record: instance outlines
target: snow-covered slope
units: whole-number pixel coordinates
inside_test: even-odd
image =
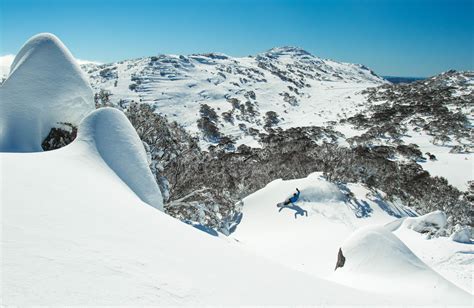
[[[422,261],[396,236],[385,227],[366,227],[356,231],[343,243],[341,248],[346,259],[344,266],[336,271],[333,280],[365,290],[370,290],[389,295],[398,294],[415,299],[424,296],[429,296],[434,303],[452,302],[466,295],[463,291],[434,271]]]
[[[115,104],[125,104],[130,101],[145,102],[157,107],[158,112],[183,125],[192,132],[198,133],[197,121],[201,116],[199,112],[201,104],[206,104],[215,110],[218,116],[217,125],[221,133],[236,139],[237,144],[253,142],[256,131],[263,131],[267,111],[274,111],[278,116],[278,126],[285,128],[290,127],[321,124],[338,118],[338,114],[346,111],[355,112],[362,98],[358,92],[368,87],[382,84],[386,82],[364,66],[347,63],[341,63],[316,57],[301,49],[293,47],[282,47],[272,49],[256,56],[237,58],[215,53],[185,56],[165,55],[129,60],[103,65],[87,65],[83,66],[95,91],[106,90],[112,94],[110,101]]]
[[[105,162],[89,143],[79,138],[71,144],[59,150],[41,153],[0,153],[2,177],[2,238],[2,305],[29,305],[80,304],[84,305],[163,304],[262,304],[296,305],[301,304],[468,304],[471,297],[440,279],[436,284],[441,287],[436,297],[426,293],[416,295],[408,291],[403,294],[376,295],[376,290],[366,291],[355,290],[318,277],[309,267],[296,270],[299,255],[299,262],[308,264],[320,262],[332,268],[337,250],[331,251],[353,227],[342,222],[351,220],[352,211],[341,203],[342,196],[334,187],[317,185],[319,192],[294,181],[310,199],[319,195],[318,203],[302,203],[301,207],[308,205],[309,217],[294,218],[293,210],[287,209],[281,213],[267,203],[268,211],[257,217],[250,215],[253,206],[248,205],[242,222],[239,243],[211,236],[176,220],[142,202],[137,196]],[[249,224],[260,226],[253,230],[256,239],[265,239],[261,245],[273,237],[273,244],[280,243],[280,251],[292,250],[295,255],[275,254],[269,259],[242,248],[249,243],[243,232]],[[274,220],[272,229],[268,222],[277,215],[282,218],[281,224]],[[382,221],[387,220],[377,210],[373,214]],[[334,232],[336,225],[341,227],[339,234]],[[311,224],[302,219],[314,218]],[[284,264],[295,261],[294,267]],[[344,212],[348,217],[335,216]],[[332,255],[332,263],[325,255]]]
[[[470,298],[455,285],[438,274],[422,261],[394,235],[390,232],[391,228],[377,227],[376,232],[362,230],[376,226],[382,226],[416,214],[396,202],[384,202],[380,194],[374,194],[360,184],[336,185],[325,181],[316,172],[307,178],[287,181],[277,180],[244,199],[242,221],[231,236],[239,241],[242,247],[260,256],[268,258],[285,266],[318,277],[322,277],[343,283],[362,290],[387,294],[424,303],[446,303],[456,301],[456,298]],[[289,196],[298,187],[302,193],[300,199],[296,204],[279,209],[275,205]],[[430,251],[445,250],[445,256],[453,253],[451,247],[425,243],[425,250],[420,254],[427,255]],[[346,265],[334,273],[337,256],[337,251],[341,247],[346,258]],[[459,272],[469,275],[469,267],[462,266],[462,262],[472,262],[472,257],[468,256],[457,265]],[[454,280],[466,290],[471,290],[472,283],[465,279]],[[470,249],[469,245],[450,242],[460,249]],[[412,284],[416,284],[418,288],[406,288]],[[456,260],[453,260],[451,269],[456,266]],[[436,290],[436,296],[430,294]]]
[[[52,128],[58,126],[60,122],[70,123],[77,126],[82,118],[94,109],[93,92],[83,73],[68,50],[58,38],[51,34],[38,34],[30,39],[21,49],[14,60],[7,78],[0,87],[0,152],[34,152],[41,151],[41,144]]]
[[[232,236],[249,245],[264,255],[303,271],[325,276],[331,274],[334,268],[337,252],[342,243],[354,230],[369,223],[387,223],[397,218],[390,215],[377,205],[378,201],[399,216],[411,214],[409,210],[397,205],[384,203],[378,196],[366,197],[369,191],[360,185],[351,185],[341,188],[322,179],[318,173],[314,173],[307,178],[288,181],[276,180],[260,190],[244,199],[242,222],[238,226]],[[288,197],[295,188],[299,188],[301,192],[301,199],[295,207],[278,209],[275,205]],[[357,192],[357,199],[352,200],[348,199],[348,194],[352,191]]]
[[[79,137],[71,144],[59,150],[40,153],[1,153],[2,192],[1,197],[2,282],[1,297],[3,305],[64,305],[217,304],[328,304],[383,303],[385,299],[355,290],[284,267],[244,251],[231,242],[210,236],[169,216],[142,202],[124,179],[123,173],[114,173],[111,155],[121,156],[119,147],[109,143],[89,125],[102,128],[124,144],[129,138],[129,127],[117,124],[109,119],[123,123],[112,109],[103,109],[93,113],[81,123]],[[136,168],[133,158],[129,158],[128,169]],[[148,183],[141,181],[142,188]]]

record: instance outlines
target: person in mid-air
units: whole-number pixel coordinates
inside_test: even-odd
[[[300,193],[299,189],[297,187],[296,190],[297,192],[293,194],[293,196],[289,198],[289,199],[284,202],[284,205],[289,205],[291,203],[293,206],[295,202],[299,199]]]

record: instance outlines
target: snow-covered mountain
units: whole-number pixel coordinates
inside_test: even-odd
[[[321,149],[329,152],[339,147],[329,142],[321,143],[327,148],[310,148],[322,139],[339,141],[337,133],[328,128],[311,128],[272,132],[261,138],[262,149],[241,147],[238,152],[211,154],[193,149],[197,156],[188,157],[189,166],[178,165],[179,174],[200,173],[208,182],[232,183],[234,189],[244,182],[232,177],[231,166],[222,177],[207,177],[206,170],[190,168],[207,161],[222,169],[220,157],[239,159],[251,167],[272,167],[268,159],[276,161],[275,148],[284,160],[289,148],[297,147],[314,156],[291,156],[298,170],[289,174],[293,180],[276,179],[276,170],[256,168],[253,175],[262,180],[272,178],[263,189],[254,189],[261,183],[253,183],[254,193],[242,199],[239,220],[228,237],[202,225],[191,226],[164,213],[162,193],[155,182],[163,169],[150,170],[151,145],[143,145],[138,126],[156,120],[160,129],[170,124],[145,112],[101,108],[92,111],[92,93],[74,59],[59,39],[50,34],[40,34],[27,42],[15,60],[14,69],[0,88],[1,128],[0,138],[1,274],[0,303],[5,306],[58,305],[341,305],[472,305],[472,245],[470,228],[457,228],[451,237],[446,237],[447,216],[439,210],[422,217],[398,198],[388,198],[379,189],[359,183],[330,182],[323,173],[312,173],[306,178],[295,179],[295,174],[308,171],[307,164],[317,161],[339,170],[345,167],[318,158]],[[366,86],[384,83],[364,68],[343,64],[345,80],[322,80],[320,71],[300,67],[301,63],[322,67],[327,72],[338,65],[311,56],[298,49],[283,47],[246,61],[256,62],[264,77],[275,82],[252,80],[253,90],[233,93],[231,97],[204,98],[207,105],[235,104],[234,119],[260,129],[273,126],[243,118],[248,111],[246,102],[241,110],[236,101],[244,98],[260,108],[278,106],[294,110],[292,121],[280,119],[280,125],[297,126],[315,117],[304,114],[328,103],[309,105],[310,98],[318,95],[314,88],[329,90],[319,98],[330,99],[334,95],[333,105],[346,108],[352,100],[340,100],[349,93],[363,99],[366,94],[358,92]],[[42,137],[68,120],[78,131],[67,132],[72,142],[56,150],[42,152]],[[222,55],[186,56],[190,69],[208,72],[218,64],[206,64],[198,61],[232,61]],[[232,123],[221,125],[210,109],[198,106],[199,114],[189,114],[193,122],[186,127],[191,130],[203,113],[231,137]],[[148,99],[145,85],[163,86],[174,82],[169,79],[137,83],[135,99]],[[298,203],[279,208],[274,205],[285,199],[297,187],[302,191]],[[272,86],[278,90],[289,89],[298,100],[258,101],[260,96],[275,99],[288,96],[276,94]],[[115,77],[103,83],[117,82],[117,89],[125,90],[125,80]],[[173,88],[177,97],[199,95]],[[371,170],[370,166],[360,164],[350,170]],[[334,272],[339,252],[345,259]],[[157,152],[172,151],[172,146],[158,147]],[[161,130],[161,134],[187,134],[179,130],[173,132]],[[350,72],[367,71],[367,76],[362,78]],[[203,87],[206,81],[197,78],[196,87]],[[316,121],[329,121],[331,115],[319,117]],[[181,197],[181,205],[192,206]],[[313,78],[299,74],[307,71]],[[249,68],[248,74],[260,75]],[[150,117],[136,120],[142,114]],[[244,140],[240,132],[234,136]],[[412,174],[400,169],[402,175]]]
[[[125,105],[132,101],[147,103],[155,107],[158,112],[167,116],[169,120],[176,121],[193,133],[197,133],[205,146],[208,142],[217,142],[220,136],[229,136],[238,144],[255,144],[255,136],[267,126],[276,126],[284,128],[299,126],[318,125],[339,118],[343,112],[356,112],[361,99],[360,90],[387,82],[363,65],[337,62],[319,58],[299,48],[291,47],[281,47],[253,56],[237,58],[215,53],[185,56],[181,55],[163,55],[123,61],[116,63],[97,65],[90,64],[82,66],[89,76],[90,83],[97,93],[103,90],[110,93],[109,102],[118,105]],[[214,114],[209,125],[217,127],[218,132],[206,134],[206,123],[198,124],[198,120],[207,115],[208,109]],[[210,107],[203,111],[203,104]]]

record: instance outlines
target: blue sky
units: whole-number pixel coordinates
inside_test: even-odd
[[[29,37],[40,32],[51,32],[60,37],[77,58],[106,62],[164,53],[185,54],[216,51],[235,56],[255,54],[276,46],[292,45],[301,47],[316,55],[341,61],[363,63],[382,75],[407,76],[430,76],[449,69],[474,70],[474,0],[340,0],[328,1],[280,0],[204,0],[200,1],[118,0],[0,0],[0,55],[15,54]]]

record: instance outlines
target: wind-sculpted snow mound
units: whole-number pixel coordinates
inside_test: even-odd
[[[383,228],[375,227],[369,227],[367,228],[362,228],[354,232],[346,241],[342,246],[342,250],[346,259],[346,263],[342,270],[346,272],[369,274],[392,274],[395,270],[401,274],[406,274],[414,271],[427,269],[426,265],[413,254],[408,247],[389,231]]]
[[[0,88],[0,152],[35,152],[42,151],[41,144],[52,128],[64,122],[76,125],[94,108],[93,92],[86,78],[69,51],[57,37],[51,34],[38,34],[30,39],[22,48],[13,62],[9,75]]]
[[[359,289],[374,290],[381,293],[406,295],[410,294],[426,294],[431,291],[434,300],[455,301],[468,298],[468,294],[463,291],[431,269],[422,261],[396,236],[384,227],[371,226],[362,228],[354,232],[343,244],[341,248],[346,259],[343,267],[337,269],[334,275],[334,280],[347,285],[357,285]],[[401,285],[407,287],[401,289]]]
[[[85,142],[96,149],[98,153],[107,164],[138,196],[143,201],[163,211],[163,199],[160,191],[149,168],[144,147],[133,126],[122,112],[113,108],[102,108],[91,112],[81,123],[78,130],[77,142]]]
[[[439,210],[432,212],[419,217],[413,217],[407,218],[403,221],[402,226],[415,231],[419,233],[432,233],[437,231],[445,227],[447,222],[446,214]]]

